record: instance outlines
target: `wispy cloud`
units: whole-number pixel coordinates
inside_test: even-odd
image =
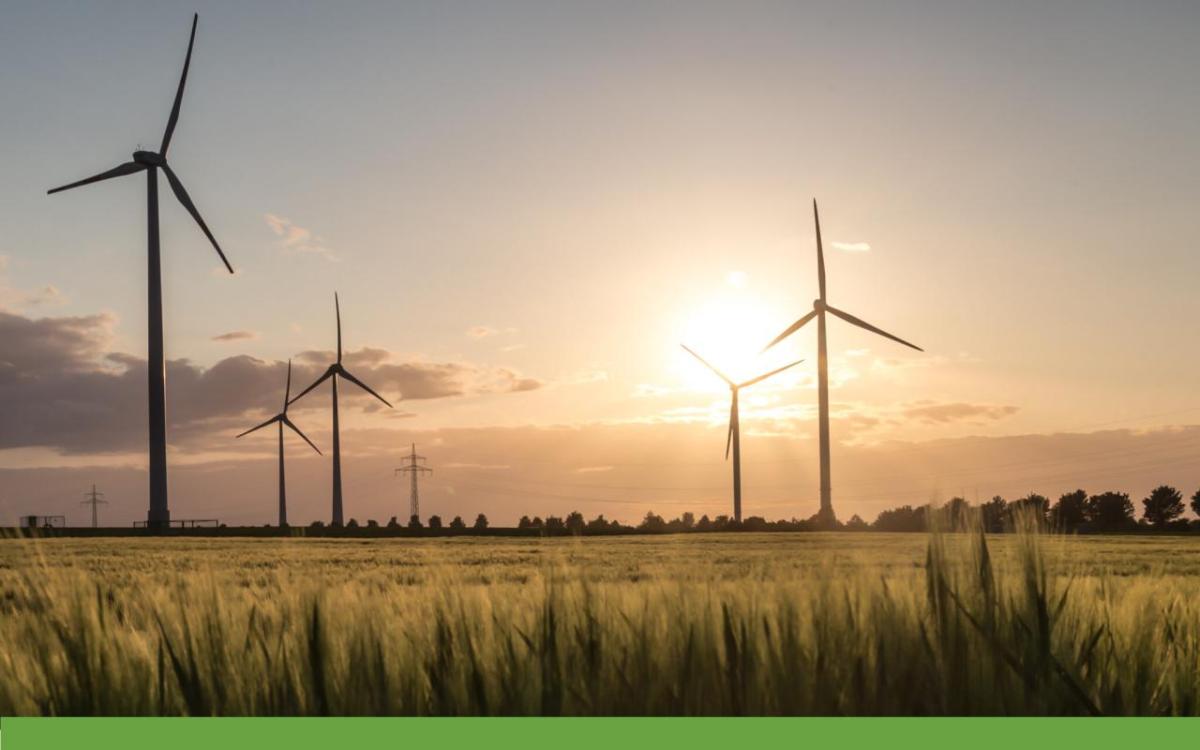
[[[57,306],[63,304],[67,301],[65,296],[55,285],[47,285],[32,289],[19,289],[10,285],[6,276],[9,261],[6,255],[0,255],[0,309],[23,309],[39,307]]]
[[[258,336],[256,332],[241,330],[223,333],[214,336],[210,339],[215,342],[231,342],[235,341],[256,339]]]
[[[600,473],[612,471],[615,467],[611,465],[600,465],[598,466],[589,466],[579,467],[575,469],[576,473],[584,474],[591,473]]]
[[[476,325],[467,329],[466,335],[472,338],[479,339],[501,335],[512,335],[517,333],[518,329],[511,327],[500,329],[485,325]]]
[[[279,245],[280,249],[288,253],[297,253],[317,255],[331,261],[339,260],[338,255],[326,246],[323,240],[308,229],[297,225],[289,219],[272,213],[265,213],[264,218],[267,225],[274,234],[280,238]]]
[[[845,242],[835,241],[831,243],[833,248],[846,252],[858,253],[865,252],[869,252],[871,248],[870,244],[866,242]]]

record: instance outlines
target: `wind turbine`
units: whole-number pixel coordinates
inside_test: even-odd
[[[741,482],[740,449],[739,394],[742,388],[754,385],[794,366],[804,361],[799,360],[744,382],[738,384],[709,363],[694,351],[685,345],[680,346],[728,384],[731,392],[731,406],[726,449],[726,461],[730,456],[730,450],[732,446],[733,466],[734,520],[741,522]]]
[[[340,312],[340,304],[335,291],[335,307],[337,323],[337,348],[336,359],[316,381],[289,402],[294,403],[326,380],[332,379],[333,452],[332,507],[332,525],[341,526],[343,522],[343,511],[338,396],[338,383],[339,377],[350,381],[392,409],[389,402],[345,369],[342,364],[343,357]]]
[[[285,397],[282,411],[273,417],[254,427],[236,436],[238,438],[254,432],[273,423],[278,423],[279,470],[279,524],[280,528],[288,526],[286,507],[284,444],[284,426],[288,427],[303,439],[321,456],[321,452],[312,442],[288,417],[288,412],[292,366],[289,358],[285,391]]]
[[[826,278],[817,201],[813,199],[813,210],[816,233],[819,297],[813,303],[813,309],[777,336],[764,350],[769,349],[801,328],[813,319],[817,318],[820,475],[820,509],[818,517],[823,523],[832,523],[836,521],[831,501],[830,435],[829,420],[828,371],[826,331],[826,312],[831,314],[849,323],[919,351],[925,350],[826,303]]]
[[[170,517],[168,503],[166,454],[165,377],[163,346],[162,296],[157,183],[158,170],[162,169],[175,196],[193,218],[211,243],[227,269],[233,274],[233,269],[178,177],[168,164],[167,153],[178,119],[192,52],[198,18],[196,13],[193,20],[185,63],[159,151],[155,152],[139,150],[133,153],[132,159],[107,171],[48,191],[50,194],[109,179],[145,171],[147,176],[148,214],[148,358],[149,464],[150,474],[148,527],[161,528],[169,525]]]

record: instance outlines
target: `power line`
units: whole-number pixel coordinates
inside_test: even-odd
[[[418,477],[422,472],[432,473],[433,469],[420,464],[427,459],[415,453],[415,442],[411,450],[411,454],[405,457],[410,462],[394,470],[394,474],[409,474],[411,479],[410,498],[410,520],[419,520],[420,515],[419,504]]]
[[[105,493],[98,492],[94,483],[90,492],[85,492],[84,496],[90,499],[82,501],[81,504],[92,506],[92,528],[98,528],[98,504],[107,504],[107,501],[101,499]]]

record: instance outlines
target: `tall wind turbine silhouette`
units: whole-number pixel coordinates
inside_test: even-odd
[[[820,473],[820,508],[818,518],[822,523],[832,523],[837,520],[832,508],[828,379],[827,341],[826,336],[826,312],[831,314],[849,323],[919,351],[925,350],[826,303],[826,277],[817,201],[813,199],[813,211],[816,235],[819,296],[813,303],[813,309],[785,330],[765,347],[764,352],[791,335],[813,319],[817,320],[819,425]]]
[[[733,484],[734,518],[736,522],[741,522],[741,481],[740,448],[739,394],[741,389],[759,383],[804,361],[799,360],[744,382],[736,383],[690,348],[685,345],[681,345],[683,349],[693,356],[729,385],[731,396],[731,405],[725,457],[729,460],[731,447],[733,459]]]
[[[235,437],[239,438],[275,423],[278,423],[278,448],[279,452],[278,467],[279,479],[278,483],[279,495],[279,527],[288,527],[286,504],[284,441],[284,425],[289,428],[302,438],[321,456],[321,452],[312,442],[288,417],[292,365],[289,358],[285,391],[282,411],[273,417]]]
[[[168,503],[166,456],[165,373],[163,346],[162,295],[160,256],[157,174],[161,168],[175,196],[197,223],[231,274],[233,269],[178,177],[168,164],[167,153],[178,119],[191,58],[198,18],[195,14],[182,73],[159,151],[153,152],[140,150],[133,152],[132,159],[105,172],[47,191],[51,194],[109,179],[145,171],[147,176],[148,214],[148,392],[149,414],[149,465],[150,473],[148,527],[161,528],[169,525],[170,517]]]
[[[337,324],[337,346],[336,359],[316,381],[289,402],[293,403],[298,400],[328,379],[332,379],[333,461],[332,500],[332,524],[340,527],[343,523],[343,509],[338,399],[338,383],[339,377],[347,380],[356,385],[392,409],[389,402],[345,369],[342,364],[343,355],[340,310],[340,302],[335,291],[335,308]]]

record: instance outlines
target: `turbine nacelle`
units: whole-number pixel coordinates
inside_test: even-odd
[[[139,150],[132,153],[132,160],[136,163],[151,167],[165,167],[167,163],[164,156],[156,152]]]

